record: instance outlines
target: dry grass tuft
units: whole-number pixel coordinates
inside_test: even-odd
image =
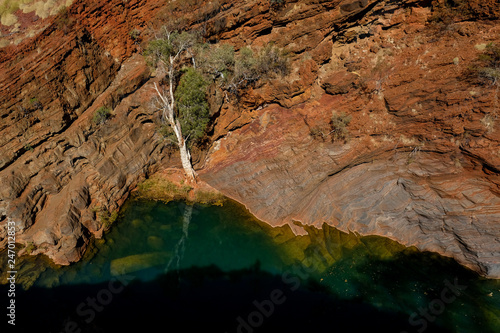
[[[220,193],[214,190],[199,188],[195,188],[183,182],[177,183],[156,175],[138,184],[135,194],[135,198],[150,200],[158,200],[166,202],[177,200],[184,200],[197,203],[211,205],[222,205],[226,198]]]

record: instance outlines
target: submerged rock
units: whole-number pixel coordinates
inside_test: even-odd
[[[131,220],[133,221],[131,222],[134,227],[140,227],[143,223],[143,221],[139,219],[133,219],[135,220]]]
[[[144,269],[162,265],[166,265],[167,259],[171,256],[171,252],[156,252],[152,253],[133,255],[117,259],[111,261],[110,268],[110,273],[115,276],[126,274],[138,271]]]
[[[163,248],[164,244],[163,239],[157,236],[149,236],[147,240],[148,245],[152,248],[156,250],[159,250]]]

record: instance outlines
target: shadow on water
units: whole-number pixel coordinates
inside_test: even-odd
[[[427,332],[426,326],[432,324],[447,328],[454,332],[500,332],[500,281],[482,278],[476,273],[460,265],[454,260],[434,253],[405,250],[383,259],[355,248],[352,252],[346,253],[323,273],[325,277],[324,281],[337,296],[350,299],[361,299],[373,305],[381,304],[388,311],[402,311],[406,313],[406,321],[413,313],[412,328],[407,332]]]
[[[82,261],[67,267],[53,267],[42,257],[19,258],[16,297],[16,328],[18,332],[142,332],[160,327],[166,331],[191,331],[255,333],[262,332],[359,332],[370,331],[393,332],[500,332],[500,281],[483,279],[450,259],[431,253],[423,253],[414,248],[407,248],[386,238],[348,234],[326,225],[320,229],[305,227],[307,235],[295,236],[289,227],[273,228],[257,220],[239,205],[229,202],[222,207],[187,206],[181,202],[162,203],[154,202],[130,201],[123,216],[101,240],[95,240]],[[4,284],[0,292],[5,295]]]
[[[110,286],[108,282],[91,285],[67,285],[50,288],[33,287],[28,292],[22,291],[17,294],[17,328],[19,332],[37,331],[42,332],[94,332],[142,332],[159,328],[166,331],[209,332],[358,332],[370,331],[399,332],[409,328],[407,315],[383,311],[359,300],[343,300],[328,292],[326,288],[312,282],[305,282],[295,289],[296,285],[284,281],[282,275],[271,274],[260,269],[258,264],[251,268],[225,272],[214,266],[201,268],[194,267],[164,274],[151,281],[130,280],[130,276],[124,276],[127,285],[114,294],[109,292]],[[426,332],[447,332],[441,327],[434,325],[427,328]],[[120,281],[111,286],[113,291],[120,289]],[[272,299],[280,304],[270,305]],[[92,297],[96,303],[92,309]]]

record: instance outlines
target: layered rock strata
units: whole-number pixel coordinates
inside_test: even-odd
[[[213,117],[205,150],[193,152],[201,179],[247,206],[257,217],[274,225],[289,224],[297,234],[305,231],[296,222],[317,226],[327,223],[345,231],[386,236],[405,244],[450,256],[486,276],[500,278],[499,169],[498,86],[478,80],[469,70],[490,42],[500,43],[496,1],[470,1],[449,9],[443,1],[287,1],[277,5],[265,0],[188,4],[183,10],[173,3],[161,10],[153,1],[113,1],[103,4],[77,0],[68,10],[74,20],[70,28],[58,30],[56,23],[31,41],[1,51],[1,99],[0,224],[15,220],[20,242],[35,244],[35,253],[44,253],[62,265],[79,259],[91,234],[99,235],[104,227],[97,216],[100,211],[116,211],[139,180],[155,171],[179,164],[175,154],[169,155],[155,129],[159,114],[150,106],[152,77],[140,54],[138,42],[129,32],[138,27],[147,41],[146,21],[155,26],[181,16],[183,26],[202,30],[210,41],[257,47],[272,41],[289,51],[292,73],[245,92],[236,105],[211,96]],[[113,117],[101,126],[91,121],[96,110],[104,105],[113,109]],[[331,118],[340,116],[350,118],[341,139],[332,134],[339,130]],[[0,239],[6,239],[1,227]]]

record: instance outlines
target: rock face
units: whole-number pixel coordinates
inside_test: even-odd
[[[117,210],[139,179],[153,170],[152,166],[165,155],[157,140],[151,139],[155,136],[154,122],[157,116],[142,105],[142,100],[150,93],[144,84],[149,78],[149,70],[141,55],[133,55],[136,47],[127,35],[132,26],[142,24],[152,14],[132,1],[125,5],[120,1],[99,4],[93,3],[75,2],[71,8],[71,30],[59,29],[57,23],[60,18],[56,17],[53,24],[32,40],[17,47],[3,48],[0,54],[2,60],[0,74],[1,135],[0,156],[0,214],[2,222],[15,221],[17,228],[17,241],[24,244],[31,243],[36,247],[32,253],[46,253],[58,264],[68,264],[80,258],[91,234],[100,235],[103,229],[99,216],[100,212]],[[91,121],[95,112],[101,105],[114,109],[111,118],[102,126]],[[0,238],[5,245],[5,229],[0,230]],[[115,19],[104,23],[111,16]]]
[[[499,132],[495,123],[498,110],[498,86],[478,82],[468,70],[488,43],[499,43],[498,7],[494,1],[459,1],[451,8],[441,1],[289,1],[271,6],[268,0],[205,2],[178,8],[174,2],[161,10],[154,1],[111,1],[101,4],[80,0],[69,7],[71,25],[60,30],[56,22],[31,41],[0,50],[0,141],[0,226],[16,221],[19,242],[34,244],[34,253],[47,253],[56,263],[67,264],[80,258],[91,235],[99,236],[103,229],[98,211],[116,211],[139,180],[158,170],[180,165],[176,154],[168,155],[154,128],[159,115],[147,106],[151,96],[151,74],[139,53],[141,47],[128,34],[134,28],[141,30],[147,40],[146,21],[157,27],[165,18],[182,17],[182,26],[203,30],[210,40],[241,46],[260,46],[272,41],[289,51],[292,73],[245,92],[237,105],[224,102],[212,104],[214,116],[206,150],[193,152],[200,179],[246,205],[257,217],[274,225],[290,224],[297,234],[305,231],[293,221],[320,227],[324,222],[346,231],[387,236],[404,244],[450,256],[486,276],[500,278]],[[334,139],[338,124],[332,121],[332,114],[350,116],[345,139]],[[96,110],[102,106],[113,108],[113,117],[100,126],[91,121]],[[5,243],[5,230],[0,227],[0,239]]]
[[[477,49],[491,42],[500,43],[498,25],[488,21],[450,23],[446,26],[427,23],[440,10],[426,7],[424,2],[410,1],[402,3],[382,2],[366,4],[353,18],[341,4],[340,13],[330,10],[331,17],[315,15],[315,27],[324,26],[321,43],[332,43],[330,49],[310,44],[310,52],[317,66],[312,66],[313,78],[300,84],[306,101],[284,103],[276,91],[268,92],[266,87],[252,93],[261,104],[276,102],[288,108],[272,105],[243,113],[244,124],[232,126],[219,120],[215,132],[230,132],[214,143],[201,175],[203,179],[229,196],[243,203],[258,217],[274,225],[290,224],[296,233],[304,232],[293,221],[320,227],[324,222],[346,231],[386,236],[405,244],[453,257],[461,263],[489,277],[500,278],[500,219],[498,132],[487,120],[496,115],[496,88],[491,85],[479,85],[469,80],[467,71],[479,53]],[[310,134],[315,128],[327,133],[332,130],[330,119],[333,111],[351,116],[348,140],[332,142],[332,136],[318,138]],[[294,19],[295,33],[305,35],[309,24]]]

